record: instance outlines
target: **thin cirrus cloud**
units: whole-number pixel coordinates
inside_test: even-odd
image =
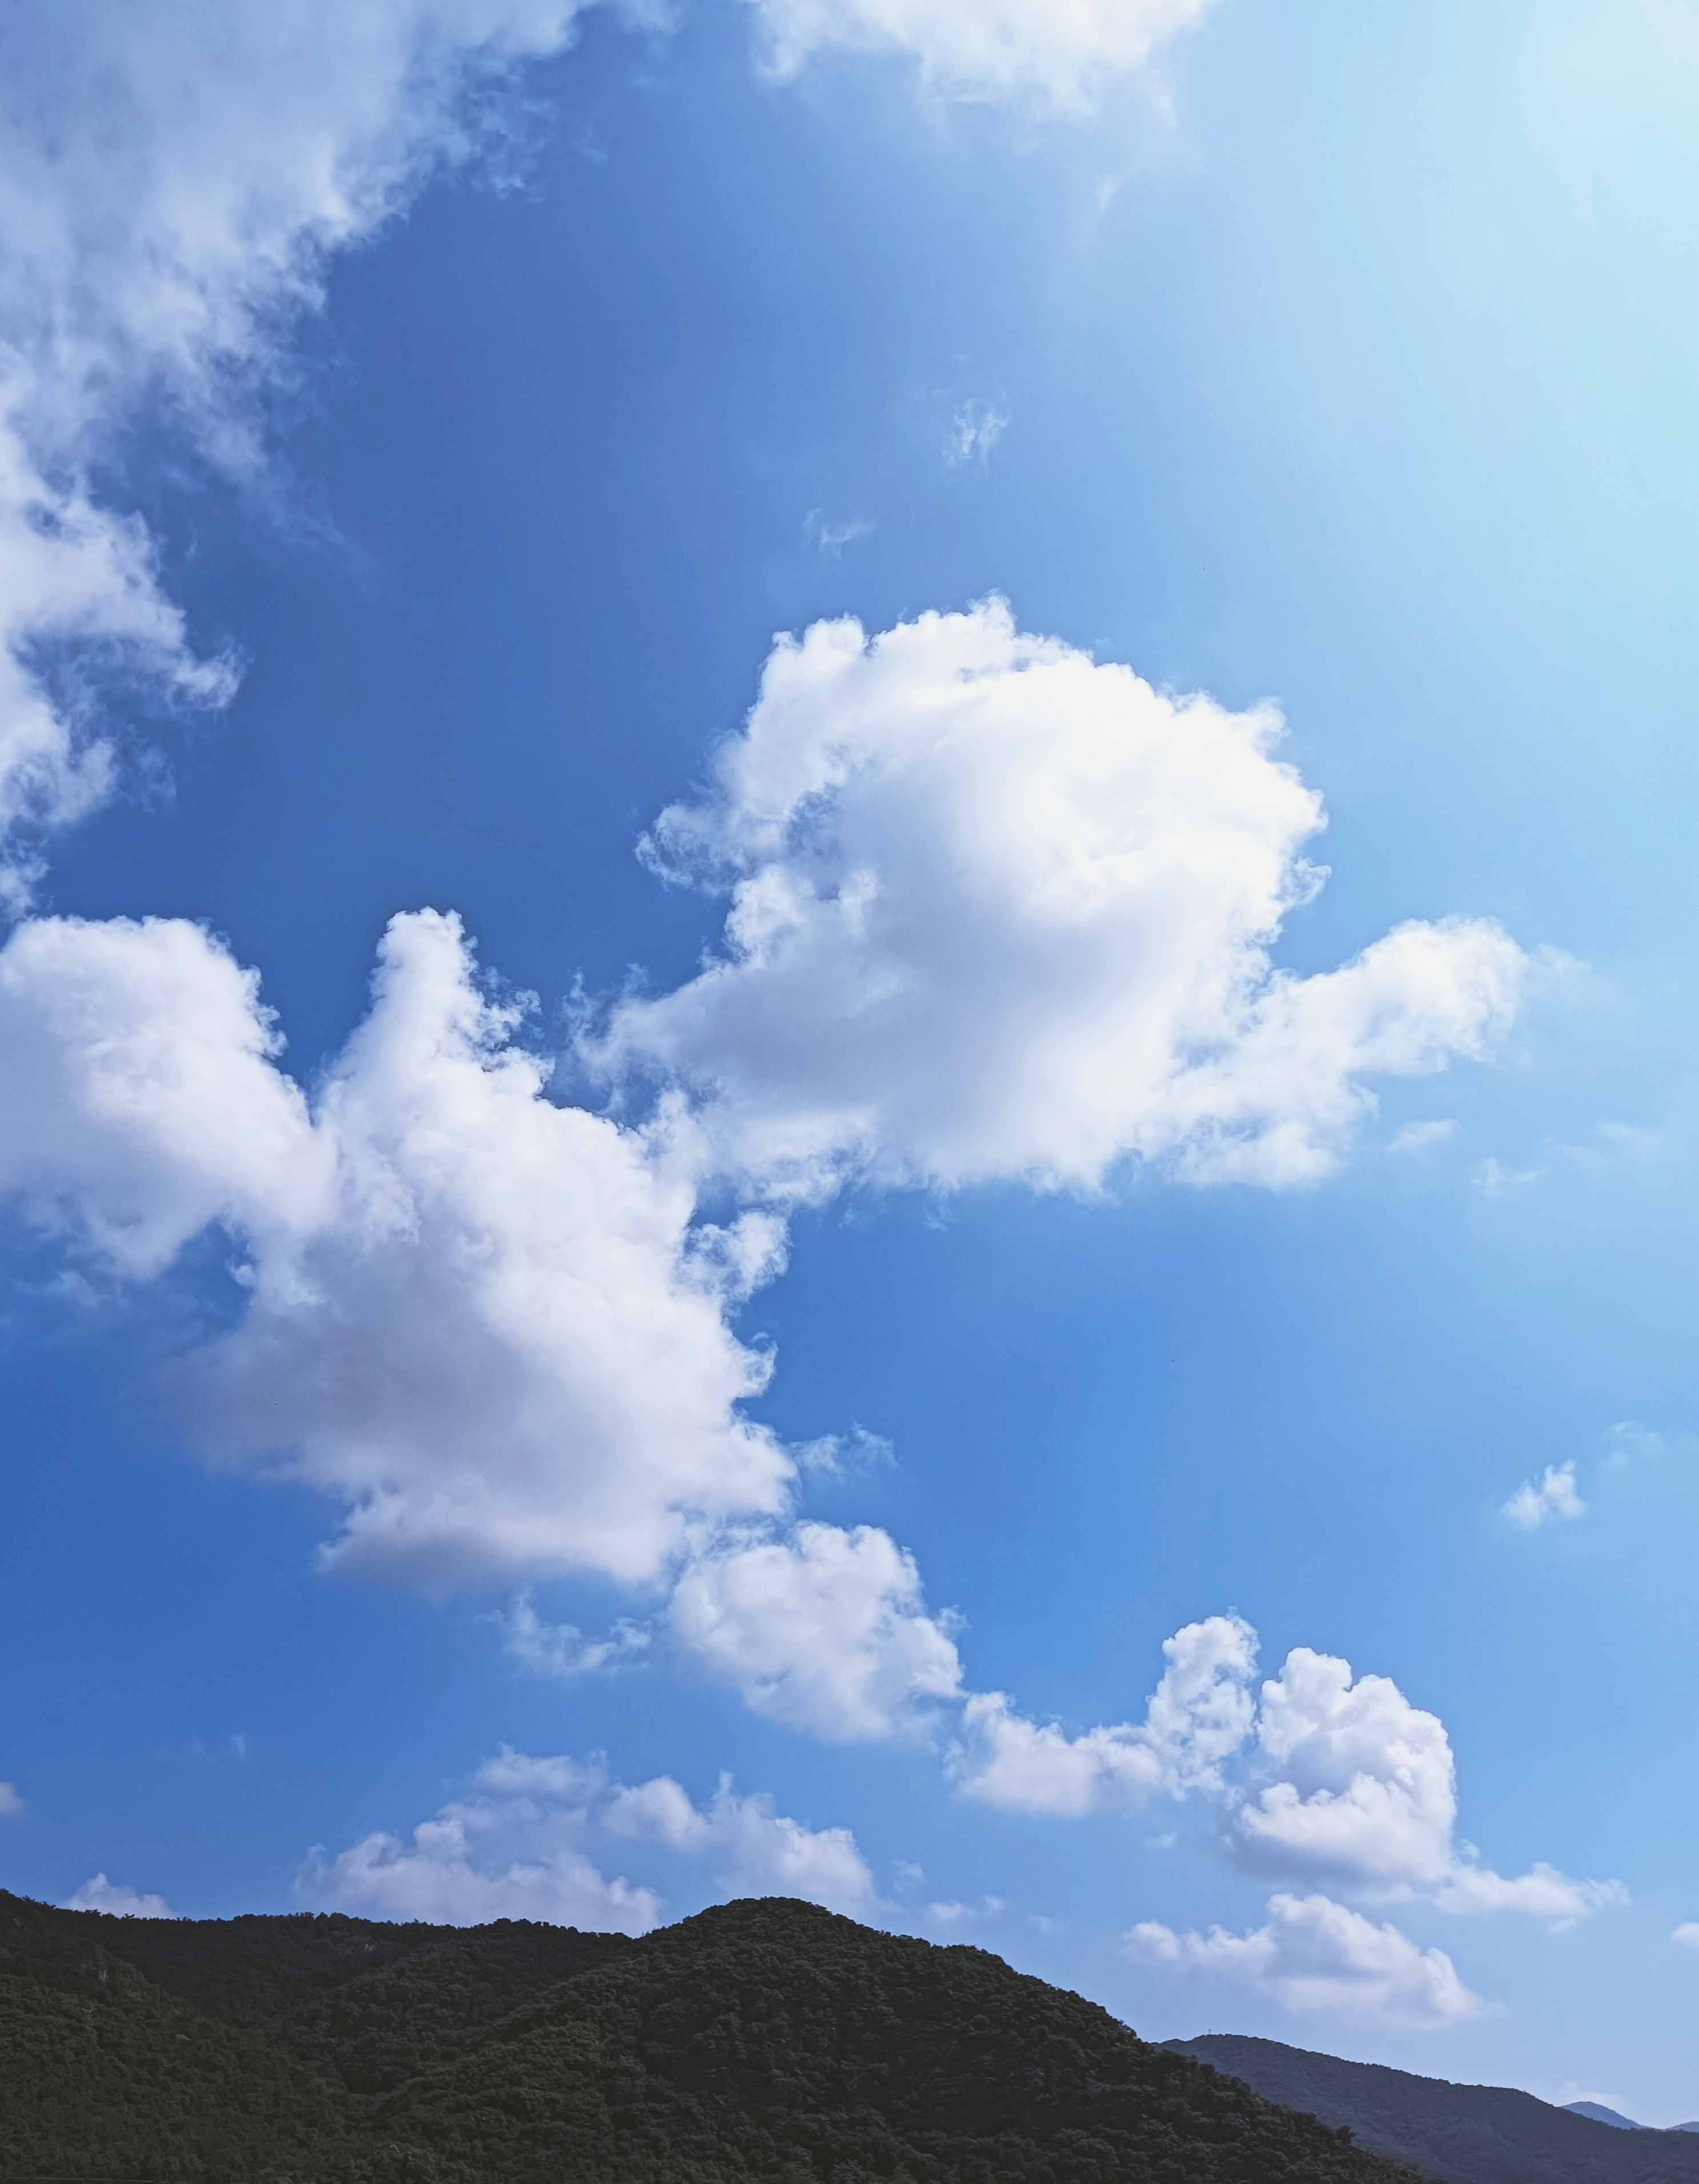
[[[900,55],[916,64],[926,83],[948,96],[1040,104],[1058,109],[1084,109],[1111,78],[1140,68],[1163,40],[1203,20],[1213,0],[1065,0],[1065,5],[1045,5],[1045,0],[753,0],[769,43],[769,65],[781,77],[794,75],[816,54],[835,49]]]
[[[1126,1952],[1136,1959],[1262,1995],[1292,2014],[1325,2014],[1349,2019],[1436,2028],[1479,2014],[1485,2005],[1461,1980],[1449,1955],[1437,1948],[1423,1949],[1390,1924],[1377,1923],[1323,1895],[1278,1894],[1271,1898],[1265,1925],[1239,1935],[1215,1925],[1207,1933],[1176,1931],[1156,1921],[1140,1922],[1125,1938]]]
[[[664,1901],[655,1890],[604,1875],[593,1858],[646,1840],[701,1862],[727,1894],[794,1894],[839,1910],[866,1912],[877,1901],[872,1877],[847,1830],[812,1830],[777,1810],[768,1795],[739,1796],[723,1776],[713,1799],[699,1808],[670,1776],[629,1787],[611,1780],[601,1762],[529,1755],[506,1748],[478,1769],[464,1791],[406,1837],[376,1830],[333,1857],[320,1848],[310,1853],[296,1880],[304,1903],[363,1915],[469,1925],[509,1916],[638,1935],[659,1923]]]
[[[95,0],[70,7],[25,0],[0,16],[0,878],[14,909],[28,898],[45,835],[84,816],[111,794],[121,771],[92,700],[107,684],[145,685],[164,707],[221,705],[236,687],[231,660],[198,655],[182,614],[164,588],[154,543],[138,516],[103,503],[90,480],[140,417],[161,425],[216,472],[254,488],[266,462],[263,395],[288,383],[298,367],[292,337],[301,315],[320,305],[330,259],[378,231],[441,167],[503,150],[510,140],[499,94],[522,65],[571,42],[581,0],[293,0],[235,9],[213,0]]]

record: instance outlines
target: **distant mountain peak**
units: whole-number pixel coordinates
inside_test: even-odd
[[[1636,2130],[1646,2128],[1610,2108],[1596,2103],[1583,2100],[1563,2104],[1567,2111],[1618,2129]]]

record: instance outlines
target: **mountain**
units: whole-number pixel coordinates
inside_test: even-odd
[[[1618,2128],[1638,2131],[1657,2128],[1641,2125],[1602,2104],[1585,2101],[1578,2101],[1565,2104],[1566,2112],[1579,2114]],[[1691,2120],[1666,2128],[1684,2132],[1699,2132],[1699,2120]]]
[[[1361,2144],[1417,2164],[1445,2184],[1699,2184],[1699,2141],[1670,2131],[1610,2124],[1547,2103],[1515,2089],[1454,2084],[1376,2065],[1355,2064],[1250,2036],[1214,2035],[1164,2043],[1170,2050],[1210,2062],[1271,2099],[1307,2110],[1325,2122],[1349,2127]]]
[[[465,1931],[320,1916],[206,1922],[137,1921],[62,1911],[0,1893],[0,2178],[231,2184],[1417,2184],[1411,2172],[1194,2060],[1145,2042],[1095,2004],[1017,1973],[987,1952],[888,1936],[800,1903],[770,1899],[725,1905],[634,1942],[510,1921]]]

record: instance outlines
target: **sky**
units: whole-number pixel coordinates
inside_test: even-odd
[[[1699,1980],[1693,1731],[1699,1403],[1693,1357],[1698,772],[1692,721],[1699,35],[1657,0],[1343,10],[1310,0],[295,0],[234,14],[207,0],[28,2],[0,25],[0,1217],[4,1444],[0,1884],[50,1902],[196,1917],[304,1910],[641,1930],[738,1893],[800,1894],[882,1926],[987,1947],[1162,2038],[1227,2029],[1673,2124],[1699,2114],[1688,2031]]]

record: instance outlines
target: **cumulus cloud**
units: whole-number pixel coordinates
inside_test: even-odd
[[[663,812],[644,848],[659,871],[731,894],[722,955],[673,994],[622,1000],[586,1054],[610,1075],[645,1069],[689,1088],[715,1156],[751,1190],[817,1199],[850,1179],[943,1188],[1011,1177],[1044,1187],[1093,1185],[1128,1156],[1203,1182],[1303,1183],[1329,1172],[1373,1104],[1370,1078],[1430,1072],[1481,1050],[1515,1011],[1527,959],[1495,924],[1462,920],[1402,925],[1339,970],[1303,978],[1275,971],[1268,951],[1284,916],[1317,883],[1301,850],[1323,822],[1320,800],[1274,753],[1280,725],[1270,710],[1232,715],[1202,696],[1175,698],[1058,641],[1022,633],[1001,600],[961,614],[927,614],[869,640],[855,621],[826,621],[777,645],[745,727],[717,751],[710,794]]]
[[[1271,1877],[1319,1880],[1370,1894],[1420,1893],[1452,1914],[1515,1910],[1561,1925],[1629,1899],[1619,1881],[1574,1880],[1543,1862],[1520,1876],[1506,1877],[1482,1866],[1472,1847],[1455,1839],[1457,1805],[1454,1759],[1445,1726],[1436,1715],[1412,1705],[1391,1680],[1370,1674],[1353,1680],[1349,1662],[1301,1646],[1290,1652],[1280,1674],[1262,1685],[1249,1765],[1251,1782],[1231,1791],[1225,1809],[1227,1839],[1238,1864]]]
[[[600,1762],[585,1764],[564,1756],[537,1757],[506,1749],[477,1769],[465,1797],[450,1802],[406,1837],[376,1832],[332,1858],[321,1849],[313,1852],[297,1878],[298,1892],[309,1903],[367,1915],[465,1925],[509,1916],[637,1935],[656,1925],[663,1901],[654,1889],[604,1876],[589,1853],[603,1846],[649,1840],[703,1861],[728,1894],[795,1894],[836,1908],[866,1910],[875,1899],[871,1876],[847,1830],[814,1831],[776,1811],[771,1797],[737,1795],[725,1777],[708,1806],[699,1808],[670,1776],[631,1787],[611,1782]]]
[[[1587,1505],[1579,1498],[1576,1485],[1574,1462],[1569,1461],[1560,1466],[1549,1465],[1537,1479],[1527,1479],[1503,1505],[1501,1513],[1514,1525],[1525,1530],[1537,1529],[1550,1519],[1577,1518],[1585,1513]]]
[[[1230,1824],[1235,1853],[1252,1870],[1324,1876],[1368,1884],[1438,1885],[1451,1870],[1457,1806],[1454,1761],[1445,1727],[1437,1716],[1411,1705],[1390,1679],[1369,1674],[1353,1680],[1349,1663],[1299,1646],[1290,1653],[1279,1675],[1263,1684],[1258,1715],[1256,1763],[1273,1780],[1238,1803]]]
[[[97,1873],[84,1883],[67,1899],[64,1908],[75,1910],[91,1910],[123,1918],[170,1919],[175,1917],[164,1898],[157,1893],[141,1893],[127,1886],[110,1882],[104,1872]]]
[[[873,1880],[850,1830],[839,1827],[815,1831],[776,1812],[771,1795],[737,1796],[725,1775],[709,1805],[699,1808],[674,1780],[666,1776],[616,1793],[606,1808],[604,1824],[613,1834],[654,1840],[713,1864],[718,1886],[730,1896],[777,1895],[799,1897],[847,1914],[865,1915],[877,1903]]]
[[[1144,64],[1158,42],[1205,16],[1212,0],[1070,0],[1049,7],[1040,0],[754,0],[770,43],[771,66],[782,77],[795,74],[815,53],[833,48],[901,54],[917,64],[925,81],[950,96],[1033,102],[1059,109],[1084,108],[1105,81]]]
[[[1208,1976],[1266,1996],[1287,2010],[1437,2028],[1479,2014],[1485,2004],[1462,1982],[1448,1954],[1436,1948],[1423,1949],[1390,1924],[1378,1924],[1322,1894],[1301,1897],[1282,1893],[1270,1899],[1267,1925],[1238,1936],[1215,1925],[1207,1934],[1175,1931],[1156,1921],[1140,1923],[1127,1937],[1128,1953],[1149,1962]]]
[[[320,301],[330,257],[377,231],[443,164],[462,161],[502,139],[499,92],[519,64],[569,41],[579,0],[295,0],[235,11],[212,0],[91,0],[72,8],[20,0],[0,18],[0,842],[9,843],[5,888],[15,906],[31,876],[28,839],[77,818],[109,794],[116,771],[93,695],[108,677],[148,681],[160,703],[222,704],[234,683],[228,661],[198,659],[181,612],[163,591],[153,546],[139,519],[100,504],[88,482],[122,428],[144,410],[188,438],[219,468],[253,478],[261,460],[260,392],[288,376],[293,323]]]
[[[1689,1922],[1681,1923],[1672,1931],[1672,1940],[1685,1947],[1699,1948],[1699,1922]]]
[[[608,1791],[604,1770],[562,1758],[538,1759],[506,1750],[475,1774],[468,1797],[450,1802],[404,1839],[387,1831],[374,1831],[333,1858],[315,1847],[297,1876],[297,1893],[316,1907],[379,1918],[461,1925],[521,1918],[600,1931],[644,1932],[658,1922],[660,1900],[653,1891],[603,1875],[582,1847]]]
[[[202,1448],[220,1462],[305,1481],[343,1504],[347,1519],[326,1559],[440,1584],[491,1568],[597,1570],[627,1582],[652,1579],[681,1547],[691,1523],[780,1511],[793,1471],[778,1444],[738,1411],[769,1370],[728,1331],[727,1303],[772,1261],[771,1226],[698,1232],[691,1181],[671,1167],[664,1128],[644,1136],[545,1098],[547,1067],[512,1043],[515,1011],[482,997],[457,922],[426,911],[394,920],[382,947],[371,1011],[309,1103],[280,1070],[253,978],[199,929],[178,921],[30,923],[0,951],[0,1187],[95,1263],[145,1276],[212,1222],[237,1239],[248,1307],[236,1329],[181,1362],[175,1381]]]
[[[1273,1880],[1323,1884],[1370,1899],[1418,1896],[1455,1914],[1516,1910],[1560,1925],[1629,1899],[1619,1881],[1575,1880],[1545,1862],[1510,1878],[1482,1865],[1472,1847],[1457,1840],[1455,1761],[1443,1722],[1410,1702],[1390,1678],[1353,1675],[1349,1662],[1299,1646],[1253,1696],[1257,1635],[1239,1617],[1217,1616],[1186,1626],[1164,1644],[1167,1666],[1142,1723],[1096,1727],[1075,1736],[1019,1714],[1005,1693],[969,1694],[946,1764],[964,1794],[1006,1809],[1072,1817],[1134,1809],[1156,1797],[1201,1797],[1212,1809],[1218,1844],[1240,1868]]]
[[[961,1669],[949,1620],[927,1613],[915,1560],[881,1529],[863,1524],[852,1529],[805,1522],[789,1537],[729,1540],[694,1559],[680,1576],[670,1607],[671,1627],[682,1645],[710,1674],[737,1688],[755,1712],[830,1741],[887,1738],[927,1719],[960,1689]]]
[[[1071,1740],[1056,1726],[1034,1723],[1016,1713],[1005,1693],[970,1696],[963,1709],[960,1739],[950,1757],[951,1774],[965,1794],[1003,1808],[1069,1816],[1134,1807],[1156,1795],[1221,1789],[1220,1764],[1239,1747],[1251,1728],[1255,1706],[1245,1687],[1255,1664],[1256,1634],[1240,1618],[1228,1615],[1189,1624],[1163,1644],[1167,1666],[1142,1724],[1096,1728]]]

